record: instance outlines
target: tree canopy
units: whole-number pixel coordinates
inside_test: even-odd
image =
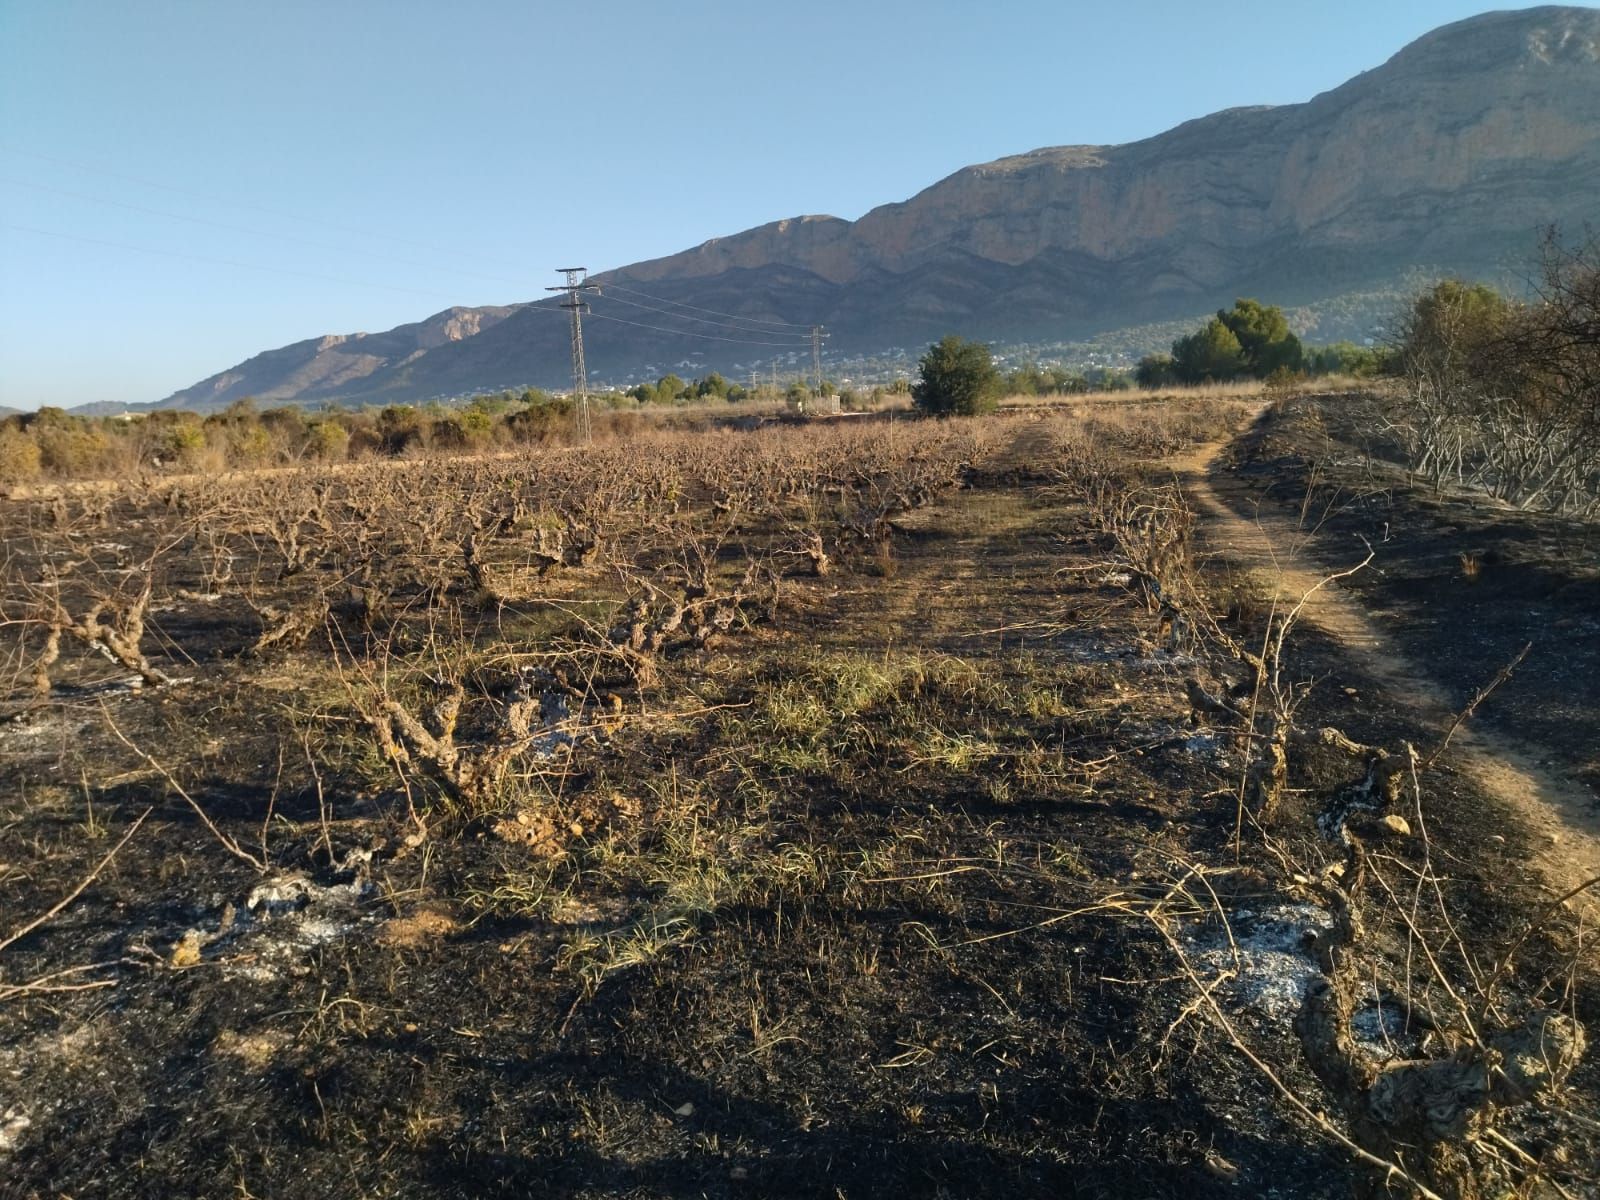
[[[748,389],[730,382],[719,373],[713,371],[706,376],[690,382],[673,373],[662,376],[654,383],[641,383],[629,389],[626,394],[640,404],[674,404],[694,400],[719,399],[737,403],[750,398]]]
[[[953,335],[947,335],[928,349],[919,362],[919,377],[911,389],[914,404],[923,412],[938,415],[973,415],[991,411],[997,406],[1003,380],[994,366],[989,346]]]
[[[1192,384],[1232,380],[1245,372],[1246,360],[1242,346],[1236,334],[1218,318],[1213,318],[1201,329],[1174,342],[1172,352],[1173,370],[1179,381]]]
[[[1289,329],[1287,320],[1281,309],[1275,306],[1266,306],[1253,299],[1242,298],[1237,300],[1232,310],[1219,310],[1217,317],[1238,339],[1243,354],[1246,372],[1257,378],[1264,378],[1281,368],[1293,371],[1300,369],[1303,357],[1301,342]]]
[[[1305,353],[1299,339],[1290,331],[1282,309],[1241,297],[1230,310],[1220,310],[1202,328],[1173,342],[1170,366],[1154,355],[1141,364],[1149,387],[1172,381],[1191,384],[1228,381],[1242,376],[1265,378],[1277,370],[1300,371]]]
[[[1529,301],[1514,301],[1485,286],[1457,279],[1443,280],[1417,296],[1391,331],[1392,366],[1403,382],[1403,421],[1397,423],[1413,467],[1438,486],[1447,480],[1482,485],[1495,495],[1524,508],[1536,507],[1592,515],[1600,512],[1600,239],[1590,236],[1570,246],[1552,228],[1546,232]]]
[[[1170,354],[1148,354],[1141,358],[1135,369],[1134,376],[1136,382],[1141,388],[1152,389],[1170,385],[1178,381],[1174,359]]]

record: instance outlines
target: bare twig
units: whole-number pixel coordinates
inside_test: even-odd
[[[77,898],[97,877],[133,836],[153,810],[153,806],[145,809],[131,825],[118,842],[70,892],[47,911],[0,942],[1,952],[59,914],[72,904]]]
[[[1463,723],[1471,717],[1482,702],[1502,684],[1506,682],[1532,649],[1534,643],[1530,641],[1489,681],[1455,717],[1439,744],[1422,764],[1422,771],[1430,769],[1449,746],[1453,737]]]
[[[1248,1045],[1189,962],[1187,954],[1161,918],[1161,907],[1157,905],[1141,914],[1151,923],[1176,957],[1182,970],[1208,1013],[1234,1049],[1261,1074],[1293,1109],[1361,1161],[1383,1172],[1386,1179],[1402,1179],[1426,1200],[1444,1200],[1441,1196],[1427,1187],[1396,1163],[1374,1154],[1362,1147],[1321,1112],[1313,1109],[1272,1070]],[[1202,873],[1201,867],[1193,866],[1185,877],[1176,883],[1171,894],[1179,893],[1189,875]]]
[[[216,825],[198,802],[181,786],[173,775],[153,757],[129,739],[113,721],[106,707],[102,701],[102,711],[106,721],[114,736],[155,770],[191,808],[223,847],[236,857],[249,864],[259,873],[264,874],[268,871],[268,864],[239,845],[237,841],[223,831]]]

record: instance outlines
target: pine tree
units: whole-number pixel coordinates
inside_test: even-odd
[[[1223,382],[1234,379],[1245,372],[1246,362],[1243,349],[1238,338],[1231,329],[1218,318],[1212,318],[1204,327],[1195,333],[1179,339],[1173,345],[1173,368],[1178,378],[1185,383]]]
[[[947,335],[929,348],[919,362],[919,379],[911,388],[914,403],[923,412],[938,415],[973,415],[993,411],[998,401],[1003,382],[994,366],[988,346],[953,335]]]

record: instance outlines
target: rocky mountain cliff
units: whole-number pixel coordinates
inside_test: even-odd
[[[1484,15],[1435,30],[1378,67],[1304,104],[1220,111],[1139,143],[1042,149],[959,171],[906,201],[882,206],[853,222],[819,215],[784,220],[595,277],[607,290],[587,328],[592,379],[615,379],[692,356],[719,367],[766,361],[796,339],[798,325],[828,325],[833,352],[911,347],[950,331],[1002,341],[1068,337],[1205,310],[1247,293],[1280,303],[1302,303],[1384,283],[1415,269],[1495,277],[1529,258],[1542,225],[1600,224],[1600,9],[1548,7]],[[270,352],[171,397],[163,405],[215,404],[249,393],[264,399],[414,399],[528,384],[562,386],[569,376],[564,315],[544,302],[509,309],[455,310],[385,334],[316,340]],[[737,330],[705,320],[709,310],[742,316]]]

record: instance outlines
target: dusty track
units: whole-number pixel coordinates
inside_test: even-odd
[[[870,578],[845,584],[841,603],[850,614],[839,641],[848,648],[861,651],[880,644],[928,654],[992,654],[999,645],[995,626],[1022,631],[1041,625],[1038,613],[1056,598],[1059,555],[1052,522],[1056,504],[1030,486],[954,491],[894,520],[897,546],[893,580],[888,584]],[[984,464],[989,471],[1023,471],[1049,458],[1051,443],[1037,423],[1024,417],[1008,423]]]
[[[1390,633],[1365,612],[1360,600],[1337,582],[1325,582],[1330,572],[1307,553],[1310,534],[1297,512],[1269,504],[1258,505],[1242,491],[1237,509],[1222,498],[1231,491],[1214,466],[1228,443],[1221,441],[1199,446],[1172,462],[1198,516],[1200,536],[1212,550],[1255,577],[1266,595],[1294,604],[1306,598],[1300,619],[1339,643],[1396,702],[1403,704],[1442,738],[1455,716],[1443,689],[1430,679],[1423,665],[1411,659]],[[1470,720],[1457,729],[1443,759],[1528,825],[1535,850],[1532,865],[1557,895],[1600,876],[1600,819],[1588,790],[1547,763],[1551,755],[1536,747],[1515,743]],[[1578,900],[1586,910],[1600,912],[1600,889],[1591,889]],[[1485,664],[1485,683],[1499,664]],[[1334,571],[1360,561],[1357,553]]]

